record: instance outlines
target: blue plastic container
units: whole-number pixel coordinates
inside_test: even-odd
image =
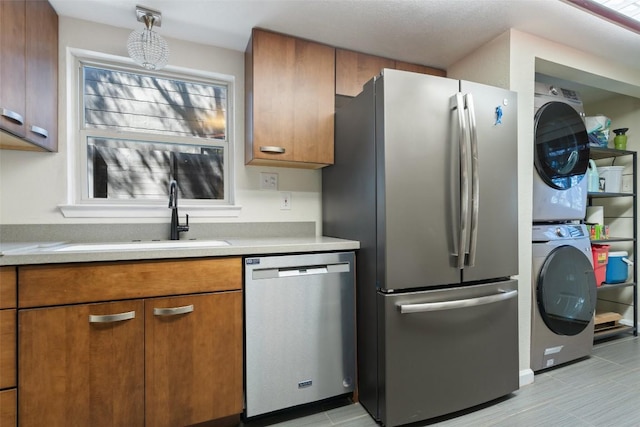
[[[605,283],[613,284],[626,282],[628,277],[628,266],[633,263],[628,258],[628,252],[624,251],[613,251],[608,253],[608,262],[606,270],[606,278]]]

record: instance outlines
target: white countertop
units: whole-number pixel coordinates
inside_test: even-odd
[[[229,238],[222,239],[230,244],[225,246],[180,248],[146,249],[111,249],[95,251],[72,250],[58,251],[62,246],[71,242],[20,242],[0,243],[0,266],[80,262],[167,259],[201,257],[240,256],[338,251],[359,249],[360,244],[356,241],[320,236],[303,237],[241,238],[237,239]]]

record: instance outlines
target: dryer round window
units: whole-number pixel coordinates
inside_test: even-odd
[[[547,185],[559,190],[565,190],[577,185],[584,178],[589,162],[589,152],[588,137],[584,123],[575,109],[565,103],[553,102],[542,106],[535,115],[535,166],[539,175]]]

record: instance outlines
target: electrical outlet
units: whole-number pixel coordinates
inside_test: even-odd
[[[290,210],[291,208],[291,193],[289,192],[281,192],[280,195],[280,201],[281,199],[280,208],[282,210]]]
[[[278,173],[272,173],[260,172],[260,190],[276,190],[277,192],[278,186]]]

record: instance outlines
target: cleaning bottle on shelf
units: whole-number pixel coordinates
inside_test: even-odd
[[[613,131],[616,135],[614,138],[614,145],[615,149],[624,150],[626,150],[627,137],[626,132],[630,129],[626,128],[620,128],[618,129],[614,129]]]
[[[599,174],[594,160],[590,159],[589,164],[587,171],[587,188],[588,192],[596,192],[600,191],[599,186]]]

